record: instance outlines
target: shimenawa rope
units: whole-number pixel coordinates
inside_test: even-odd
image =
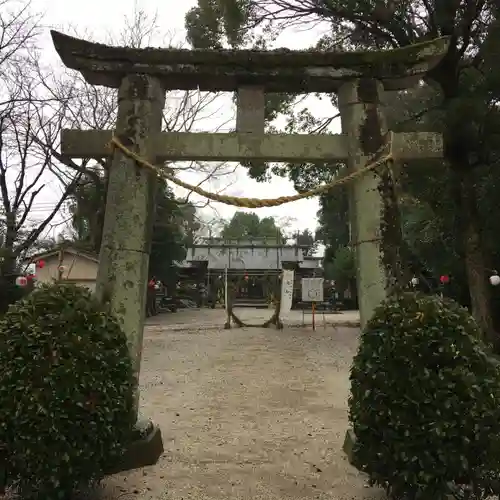
[[[316,187],[305,192],[289,196],[284,196],[274,199],[264,199],[240,197],[225,195],[209,192],[198,186],[189,184],[164,171],[141,157],[123,145],[115,135],[109,143],[110,148],[117,148],[139,165],[155,172],[158,176],[170,181],[179,186],[194,192],[211,200],[238,207],[245,208],[254,208],[273,207],[296,201],[318,195],[331,189],[334,187],[345,184],[375,169],[385,163],[388,163],[394,160],[392,148],[392,132],[389,132],[389,152],[384,156],[377,158],[383,151],[388,144],[385,144],[375,153],[363,168],[350,174],[335,179],[328,183]],[[277,307],[271,318],[261,325],[252,325],[242,322],[233,312],[232,305],[228,308],[229,316],[240,326],[268,326],[275,323],[278,328],[282,325],[279,319],[279,302]]]
[[[122,144],[119,139],[115,136],[111,139],[109,146],[112,148],[117,148],[128,157],[136,161],[141,166],[153,170],[158,176],[170,181],[179,186],[196,193],[211,200],[229,205],[245,208],[253,208],[274,207],[318,195],[331,189],[334,187],[345,184],[375,169],[383,164],[394,160],[392,148],[392,132],[390,132],[388,144],[389,148],[389,152],[384,156],[377,158],[387,146],[386,142],[371,158],[365,166],[361,169],[339,178],[337,178],[328,183],[318,186],[305,192],[273,199],[264,199],[240,197],[220,194],[209,192],[198,186],[189,184],[166,172],[141,157]]]

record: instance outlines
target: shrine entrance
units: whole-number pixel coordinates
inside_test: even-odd
[[[265,299],[264,290],[261,281],[254,277],[252,277],[247,280],[246,285],[246,290],[242,290],[242,293],[246,295],[249,299]]]
[[[112,156],[96,291],[98,298],[108,303],[120,322],[128,338],[135,371],[139,375],[143,340],[144,310],[156,181],[159,176],[215,201],[246,208],[271,207],[326,192],[341,184],[350,184],[352,244],[356,251],[358,295],[362,327],[368,321],[374,310],[391,292],[401,273],[399,216],[394,186],[395,162],[406,163],[414,159],[442,157],[442,136],[434,133],[394,133],[388,130],[381,98],[382,92],[406,89],[417,84],[427,72],[439,63],[448,50],[449,41],[446,37],[395,50],[352,53],[293,51],[230,51],[159,49],[136,49],[91,43],[52,31],[52,37],[56,50],[67,67],[79,71],[88,83],[119,89],[116,130],[66,130],[62,132],[61,153],[70,158],[103,158]],[[161,168],[164,162],[178,160],[309,163],[322,164],[326,168],[346,166],[332,182],[296,195],[264,200],[211,193],[182,181]],[[236,133],[166,133],[161,130],[166,90],[235,91],[237,95]],[[279,93],[300,94],[315,93],[337,93],[343,134],[299,135],[265,134],[265,110],[266,94]],[[275,325],[280,325],[278,307]]]
[[[251,273],[246,273],[237,280],[234,290],[234,299],[237,304],[244,304],[261,303],[266,304],[268,298],[267,289],[264,285],[263,281],[265,278],[261,272],[253,272]]]

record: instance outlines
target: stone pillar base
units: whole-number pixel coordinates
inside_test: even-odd
[[[111,475],[117,473],[154,465],[157,463],[164,450],[161,432],[160,428],[150,420],[139,420],[134,431],[134,439],[129,448],[114,467],[107,471],[107,475]]]
[[[160,428],[150,420],[142,420],[137,422],[134,432],[134,438],[129,448],[115,466],[106,471],[106,475],[112,475],[117,473],[131,470],[153,465],[157,463],[164,450],[161,432]],[[3,456],[0,460],[0,495],[4,495],[8,471],[7,470],[7,460]]]
[[[354,462],[353,451],[356,440],[356,437],[354,433],[353,429],[349,428],[346,432],[342,449],[346,455],[350,464],[354,466]]]

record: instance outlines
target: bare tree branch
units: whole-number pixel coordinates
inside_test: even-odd
[[[0,86],[0,220],[1,247],[0,276],[14,276],[20,258],[34,246],[39,238],[48,231],[77,184],[82,174],[74,170],[66,170],[65,175],[67,182],[59,197],[50,202],[46,199],[41,201],[54,179],[54,172],[60,171],[60,164],[53,154],[63,121],[57,118],[62,116],[66,103],[54,99],[46,90],[44,84],[46,76],[39,66],[39,56],[36,45],[40,31],[40,16],[31,12],[29,3],[16,0],[0,0],[0,79],[4,85]],[[44,138],[46,145],[42,147],[40,137]]]
[[[87,84],[78,72],[64,71],[61,75],[53,75],[43,80],[46,95],[50,98],[54,109],[54,122],[57,116],[62,117],[54,128],[66,128],[102,130],[115,128],[118,103],[116,90]],[[101,224],[102,220],[95,216],[96,204],[104,204],[110,158],[103,158],[97,161],[69,161],[58,154],[59,145],[51,139],[37,135],[36,143],[51,151],[52,157],[62,166],[65,173],[70,169],[82,175],[79,188],[71,198],[72,205],[66,208],[74,213],[76,223],[78,209],[87,220],[80,229],[88,236],[89,224]],[[162,128],[166,131],[178,131],[187,132],[202,129],[205,121],[211,124],[215,118],[223,114],[218,94],[195,91],[168,92],[166,106],[164,111]],[[149,46],[160,31],[156,14],[151,15],[140,9],[137,3],[133,16],[126,18],[122,32],[114,39],[110,36],[106,43],[140,47]],[[196,179],[193,184],[200,185],[208,182],[219,184],[235,172],[235,165],[224,163],[179,162],[164,164],[164,168],[174,175],[188,175]],[[89,181],[94,183],[94,187],[100,192],[99,196],[90,196]],[[210,202],[204,200],[202,204],[196,203],[196,207],[205,206]],[[224,120],[219,127],[227,127],[228,121]],[[189,203],[189,193],[186,197],[186,203]],[[64,179],[58,171],[59,179]],[[94,242],[98,239],[95,233]],[[86,206],[92,203],[94,207]]]

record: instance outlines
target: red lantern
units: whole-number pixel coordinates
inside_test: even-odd
[[[40,268],[41,269],[45,266],[45,262],[44,260],[40,260],[36,263],[36,267]]]
[[[17,286],[22,287],[26,287],[28,283],[28,281],[26,277],[24,276],[18,276],[15,282]]]
[[[440,280],[441,284],[445,284],[449,283],[450,279],[448,275],[442,275],[441,277],[440,275]]]

